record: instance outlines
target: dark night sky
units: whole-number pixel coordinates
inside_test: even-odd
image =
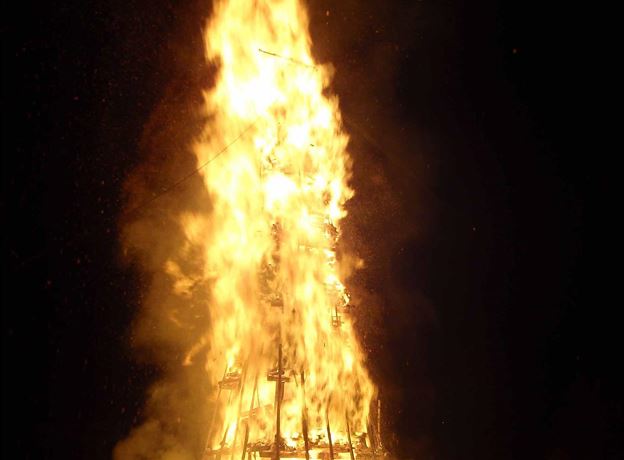
[[[622,388],[617,287],[613,220],[615,189],[608,164],[616,149],[608,144],[610,98],[607,11],[590,10],[590,6],[544,6],[542,2],[420,2],[312,2],[312,32],[318,57],[337,66],[335,85],[353,141],[356,189],[354,225],[373,264],[359,280],[385,308],[364,340],[372,348],[371,367],[384,395],[386,442],[402,458],[469,459],[601,459],[622,458]],[[2,202],[3,226],[2,321],[2,457],[37,459],[109,458],[112,448],[140,418],[144,391],[159,369],[136,361],[128,342],[143,280],[119,257],[118,224],[124,179],[140,161],[140,138],[149,115],[176,93],[210,79],[193,72],[202,58],[199,32],[210,6],[205,2],[126,1],[64,1],[3,5],[2,44]]]

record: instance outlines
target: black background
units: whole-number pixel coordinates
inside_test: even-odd
[[[607,141],[615,125],[611,110],[609,11],[543,2],[385,2],[378,4],[315,2],[310,6],[316,55],[336,65],[335,91],[340,96],[356,162],[354,184],[359,193],[350,206],[361,213],[362,246],[373,245],[363,281],[384,307],[366,339],[372,372],[382,389],[386,445],[400,457],[445,459],[622,458],[622,383],[617,259],[615,251],[613,159],[618,150]],[[133,314],[140,299],[138,274],[120,262],[118,232],[122,183],[140,160],[138,152],[143,125],[172,86],[203,83],[184,66],[202,61],[200,30],[211,7],[206,2],[24,2],[3,8],[2,40],[3,250],[2,299],[2,446],[4,458],[110,458],[112,447],[140,420],[145,388],[159,370],[134,361],[129,339]],[[368,198],[367,191],[385,190],[388,196]]]

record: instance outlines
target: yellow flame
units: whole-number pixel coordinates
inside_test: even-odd
[[[336,258],[335,245],[345,213],[344,204],[354,193],[348,186],[350,159],[346,151],[348,138],[343,129],[336,97],[327,95],[331,69],[316,64],[312,56],[307,14],[298,0],[226,0],[217,2],[205,32],[206,56],[218,69],[215,87],[205,93],[205,109],[208,120],[201,140],[194,148],[199,165],[208,161],[227,144],[237,139],[201,172],[212,203],[211,217],[185,215],[179,220],[189,241],[204,246],[204,278],[211,281],[209,306],[211,330],[206,339],[191,350],[186,363],[207,345],[207,368],[215,386],[222,379],[216,424],[206,428],[210,448],[229,447],[242,450],[242,426],[249,430],[249,440],[271,443],[276,433],[276,379],[268,379],[268,372],[283,368],[286,380],[280,402],[280,432],[287,447],[302,448],[302,417],[306,414],[310,440],[326,437],[326,419],[330,422],[334,444],[346,443],[347,422],[352,433],[366,432],[369,407],[375,389],[363,365],[363,358],[346,307],[349,301]],[[182,295],[187,295],[192,285],[178,278],[174,288]],[[165,268],[172,277],[181,278],[179,266],[171,260]],[[282,344],[282,361],[278,362],[278,344]]]

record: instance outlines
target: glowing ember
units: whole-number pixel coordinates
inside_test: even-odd
[[[350,163],[336,98],[324,94],[330,79],[330,69],[317,65],[311,56],[307,14],[297,0],[259,1],[230,0],[218,2],[205,33],[207,59],[219,66],[215,87],[205,94],[205,108],[208,118],[203,139],[195,148],[198,164],[210,163],[201,172],[213,206],[209,217],[185,214],[181,221],[189,242],[205,248],[203,274],[211,282],[209,306],[212,330],[189,352],[185,362],[190,363],[207,349],[207,370],[212,382],[217,409],[206,431],[205,457],[258,455],[276,457],[375,456],[375,436],[367,434],[369,412],[375,389],[363,366],[363,358],[348,314],[349,296],[341,280],[340,261],[336,259],[335,246],[345,212],[343,205],[354,193],[347,185]],[[181,295],[188,289],[188,281],[180,275],[177,261],[169,260],[166,271],[177,280],[174,286]],[[215,158],[215,154],[229,144],[227,151]]]

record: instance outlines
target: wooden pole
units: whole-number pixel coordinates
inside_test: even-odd
[[[220,460],[225,444],[227,433],[229,429],[229,425],[225,427],[220,445],[221,446],[217,454],[216,459],[216,460]],[[228,399],[227,406],[229,406],[231,402],[232,397],[232,393],[230,392]]]
[[[280,330],[280,337],[278,347],[278,376],[276,384],[276,423],[275,446],[275,459],[278,460],[280,457],[281,427],[280,426],[281,418],[281,414],[282,382],[282,353],[281,334]]]
[[[307,414],[306,402],[305,391],[305,374],[303,370],[301,371],[302,393],[303,400],[302,407],[302,429],[304,440],[306,460],[310,460],[309,449],[308,425]]]
[[[351,438],[349,420],[347,411],[345,411],[345,417],[347,432],[347,436],[350,450],[349,451],[351,460],[355,460],[352,441]]]
[[[207,438],[203,454],[203,458],[207,458],[207,453],[210,448],[210,446],[212,439],[212,435],[216,418],[217,410],[218,410],[217,406],[220,398],[221,391],[221,387],[219,384],[219,388],[213,406],[213,410]],[[222,380],[225,379],[228,367],[227,362],[226,363],[223,375]]]
[[[378,395],[377,402],[377,429],[376,433],[378,438],[378,445],[382,447],[381,430],[381,405],[379,396]]]
[[[231,447],[231,452],[230,459],[234,460],[234,453],[235,451],[239,428],[240,418],[244,388],[249,360],[250,358],[248,357],[243,368],[241,379],[239,386],[239,398],[237,412],[236,424],[234,436],[233,441]]]
[[[332,439],[328,412],[329,414],[329,401],[328,399],[328,404],[326,410],[326,427],[328,438],[330,454],[330,460],[334,460],[334,455]]]
[[[254,386],[252,392],[249,413],[247,421],[245,428],[245,432],[241,460],[245,460],[245,455],[247,447],[249,435],[249,423],[251,416],[254,404],[254,400],[255,394],[257,390],[258,376],[258,371],[256,374],[254,382]]]

